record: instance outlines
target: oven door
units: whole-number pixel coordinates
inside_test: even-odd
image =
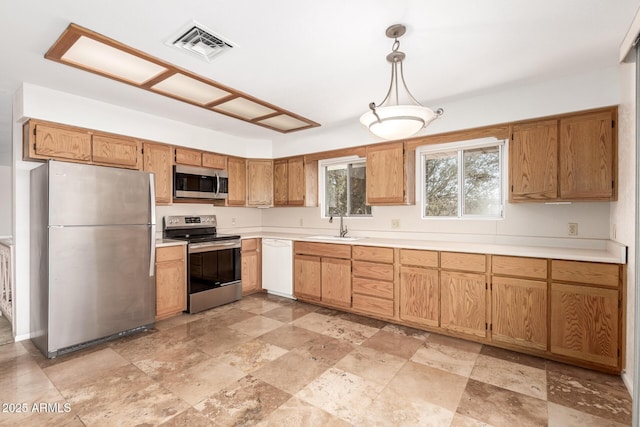
[[[231,241],[220,241],[197,243],[188,245],[188,294],[190,295],[234,284],[239,283],[241,279],[241,260],[240,249],[241,245],[239,240],[233,240]]]

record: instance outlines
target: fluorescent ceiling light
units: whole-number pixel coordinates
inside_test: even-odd
[[[202,105],[210,103],[227,96],[231,95],[230,92],[218,88],[182,74],[175,74],[150,87],[152,90],[161,92]]]
[[[81,36],[66,52],[62,57],[62,61],[68,61],[87,68],[114,76],[137,84],[141,84],[168,70],[166,68],[154,63],[125,52],[84,36]]]
[[[320,124],[207,78],[185,70],[114,40],[71,23],[45,55],[47,59],[68,65],[163,95],[253,124],[284,133],[320,126]]]
[[[297,130],[303,127],[309,127],[309,125],[303,121],[288,115],[282,114],[277,116],[258,121],[257,123],[261,123],[268,126],[279,130],[285,132]]]
[[[276,113],[276,110],[273,109],[244,98],[236,98],[229,101],[211,107],[215,110],[220,110],[249,120],[260,117]]]

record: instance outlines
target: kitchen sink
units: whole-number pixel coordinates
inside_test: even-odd
[[[345,241],[356,241],[364,238],[365,237],[347,236],[343,237],[339,236],[325,235],[318,235],[316,236],[310,236],[306,238],[310,239],[323,240]]]

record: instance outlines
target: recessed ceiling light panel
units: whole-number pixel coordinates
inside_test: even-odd
[[[216,56],[233,48],[233,44],[196,21],[191,21],[167,40],[166,44],[196,56],[209,62]]]
[[[159,65],[118,49],[112,47],[82,35],[66,52],[61,59],[68,62],[115,76],[122,79],[130,81],[137,84],[141,84],[168,70]]]
[[[77,68],[163,95],[237,119],[273,130],[285,133],[320,126],[318,123],[210,79],[181,68],[105,36],[71,23],[46,53],[44,58]]]
[[[210,103],[216,100],[230,95],[230,92],[225,91],[214,86],[212,86],[183,74],[177,73],[159,82],[150,88],[160,92],[202,105]]]

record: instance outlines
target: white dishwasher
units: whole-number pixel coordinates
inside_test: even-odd
[[[262,287],[269,293],[289,298],[295,299],[293,295],[293,258],[292,241],[284,239],[262,238]]]

